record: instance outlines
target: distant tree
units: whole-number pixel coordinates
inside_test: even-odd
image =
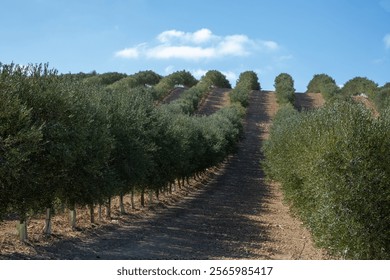
[[[390,82],[388,82],[382,86],[381,89],[390,89]]]
[[[209,70],[202,78],[202,80],[205,80],[205,82],[210,84],[213,86],[223,88],[231,88],[231,84],[230,83],[227,79],[225,75],[220,72],[216,70]]]
[[[365,77],[356,77],[352,79],[348,81],[347,81],[341,90],[341,93],[345,96],[350,96],[357,95],[362,93],[368,95],[368,96],[373,98],[378,89],[378,85],[373,81]]]
[[[252,90],[259,90],[261,89],[257,74],[253,71],[246,71],[241,73],[238,80],[237,79],[236,87],[240,87],[243,83],[245,85],[243,86]]]
[[[191,87],[197,84],[198,81],[194,78],[190,72],[183,70],[181,71],[177,71],[167,76],[160,80],[160,81],[155,87],[156,92],[157,90],[157,98],[160,99],[164,98],[176,85],[182,85],[187,87]]]
[[[124,74],[115,72],[107,72],[109,73],[98,74],[87,77],[82,81],[88,85],[96,85],[105,86],[110,85],[126,77],[128,75]]]
[[[290,103],[294,103],[295,97],[294,79],[288,74],[286,73],[281,73],[275,78],[275,82],[274,84],[278,103],[283,104]]]
[[[307,93],[321,93],[323,96],[325,100],[329,100],[338,95],[339,91],[339,89],[334,79],[328,75],[326,74],[316,74],[309,83],[307,87]]]
[[[307,92],[310,93],[321,93],[321,90],[324,85],[332,84],[336,85],[336,83],[334,79],[328,75],[326,74],[315,74],[312,79],[309,83],[307,87]]]
[[[374,98],[374,101],[378,110],[381,111],[390,108],[390,83],[387,83],[379,89]]]
[[[260,85],[258,81],[258,78],[256,73],[252,71],[246,71],[241,73],[238,80],[237,80],[235,88],[229,93],[231,103],[237,102],[241,104],[241,105],[245,107],[248,105],[249,101],[249,94],[250,94],[252,90],[260,90]]]

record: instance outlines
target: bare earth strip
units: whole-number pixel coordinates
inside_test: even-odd
[[[130,214],[129,219],[123,218],[121,226],[114,226],[94,231],[81,238],[65,239],[48,246],[36,246],[34,258],[69,259],[322,259],[327,258],[326,253],[313,247],[309,232],[302,225],[299,220],[291,216],[288,206],[284,205],[280,187],[276,184],[268,184],[260,167],[260,162],[263,156],[260,149],[261,141],[267,138],[272,118],[277,110],[277,105],[274,93],[257,91],[252,94],[246,118],[244,139],[240,142],[238,152],[219,168],[212,180],[204,184],[200,183],[188,190],[187,196],[176,202],[160,204],[149,214],[136,219]]]
[[[183,87],[178,87],[174,89],[173,89],[168,96],[165,97],[162,102],[164,104],[168,104],[180,98],[181,94],[186,90],[189,88]]]
[[[299,111],[311,109],[318,108],[324,105],[325,101],[321,93],[296,93],[295,96],[295,106]]]
[[[310,232],[303,226],[300,220],[292,215],[287,205],[283,201],[283,196],[280,185],[276,183],[264,182],[264,176],[262,176],[261,185],[265,185],[268,190],[268,195],[264,202],[264,213],[256,218],[265,226],[269,229],[269,238],[263,243],[263,250],[267,252],[270,259],[328,259],[329,257],[325,251],[314,247]],[[260,137],[263,141],[268,138],[270,125],[270,121],[277,111],[276,95],[272,92],[267,92],[264,106],[265,110],[264,115],[258,123],[260,130]],[[313,100],[310,105],[306,102],[306,106],[320,107],[322,96],[318,100],[316,96],[308,95],[309,99]]]
[[[231,89],[223,88],[214,88],[208,95],[206,99],[200,105],[197,112],[198,115],[205,115],[207,116],[212,114],[216,112],[223,107],[227,106],[228,105],[230,101],[229,96],[228,94]]]

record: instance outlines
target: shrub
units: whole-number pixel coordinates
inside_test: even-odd
[[[279,104],[284,104],[289,103],[293,104],[295,99],[295,95],[294,82],[292,78],[289,74],[285,73],[280,73],[275,79],[275,83],[274,83],[276,94],[277,100]]]
[[[377,120],[372,118],[371,113],[363,105],[350,102],[336,102],[316,111],[311,112],[297,113],[290,108],[281,109],[272,128],[269,141],[263,147],[266,159],[264,164],[267,175],[281,182],[287,199],[311,230],[317,243],[327,248],[331,252],[351,259],[388,259],[390,255],[390,188],[390,160],[388,156],[390,149],[390,117],[385,114]]]
[[[324,74],[316,74],[309,83],[307,87],[307,92],[316,93],[320,93],[323,95],[324,99],[328,101],[338,96],[339,92],[339,88],[336,84],[335,80],[328,75]]]
[[[260,90],[260,85],[258,81],[258,78],[256,73],[252,71],[247,71],[242,73],[241,73],[235,87],[230,93],[230,100],[232,103],[236,102],[240,103],[244,107],[248,106],[249,99],[249,95],[252,90]]]
[[[362,93],[367,95],[372,98],[373,98],[377,90],[377,84],[371,80],[365,77],[356,77],[346,82],[344,86],[342,87],[341,92],[344,96],[350,96],[357,95]]]

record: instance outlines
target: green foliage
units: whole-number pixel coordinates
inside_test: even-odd
[[[376,83],[369,79],[365,77],[356,77],[352,79],[348,81],[347,81],[341,90],[341,93],[345,96],[350,96],[357,95],[362,93],[367,95],[372,98],[373,98],[378,89],[378,87]]]
[[[280,73],[275,79],[275,83],[274,83],[277,100],[279,104],[284,104],[289,103],[293,104],[295,99],[295,95],[294,82],[292,78],[289,74],[285,73]]]
[[[390,108],[390,83],[386,83],[383,87],[381,87],[375,95],[374,100],[376,107],[380,112],[384,111],[385,109]]]
[[[338,96],[340,90],[339,89],[334,79],[328,75],[324,74],[316,74],[309,83],[307,87],[307,92],[310,93],[321,93],[323,96],[325,100],[329,101]]]
[[[83,80],[87,85],[95,85],[108,86],[128,76],[126,74],[115,72],[107,72],[109,73],[98,74],[100,75],[95,75],[88,77]]]
[[[180,85],[188,87],[191,87],[197,84],[197,80],[194,78],[190,72],[183,70],[181,71],[177,71],[161,79],[159,83],[155,86],[155,89],[157,93],[157,99],[160,100],[167,96],[175,86]]]
[[[290,107],[285,107],[280,110],[273,125],[269,139],[263,149],[266,159],[264,166],[268,176],[282,183],[286,198],[292,203],[293,207],[311,230],[317,243],[332,252],[346,258],[357,259],[388,259],[390,255],[390,188],[390,161],[388,155],[390,151],[389,133],[390,129],[390,114],[384,114],[378,119],[372,118],[371,112],[362,105],[351,102],[335,102],[319,110],[301,113],[297,113]]]
[[[244,107],[248,106],[248,101],[250,92],[253,90],[260,90],[260,85],[258,81],[258,78],[256,73],[252,71],[247,71],[242,73],[241,73],[235,87],[230,93],[230,99],[232,103],[236,102],[240,103]]]
[[[12,67],[2,67],[0,70],[0,167],[0,218],[5,213],[8,208],[12,207],[15,212],[19,214],[20,219],[23,220],[28,209],[36,206],[35,201],[40,199],[40,191],[38,181],[35,175],[36,170],[34,160],[39,152],[42,142],[42,126],[36,126],[32,120],[31,111],[22,102],[16,94],[17,86],[14,82],[12,75],[22,75],[22,69]]]
[[[110,163],[118,176],[121,183],[119,187],[121,193],[127,193],[132,187],[146,184],[145,179],[153,169],[152,154],[156,148],[151,138],[151,133],[153,130],[153,123],[154,107],[152,97],[146,93],[144,89],[140,88],[136,88],[133,92],[113,92],[107,102],[107,106],[109,106],[111,123],[110,130],[114,140],[114,149],[112,153],[112,159]]]
[[[148,71],[141,71],[129,76],[122,78],[108,86],[108,89],[114,90],[127,91],[137,87],[153,86],[159,83],[162,78],[160,75],[150,70],[146,70]]]
[[[237,86],[239,87],[243,86],[252,90],[261,90],[260,83],[259,83],[257,74],[253,71],[246,71],[241,73],[238,80],[236,84],[236,88]]]
[[[226,88],[231,88],[231,84],[230,83],[227,79],[225,75],[224,75],[220,72],[216,70],[209,70],[201,79],[203,83],[205,83],[213,87]]]
[[[28,212],[50,207],[59,201],[67,203],[72,208],[76,205],[91,205],[104,202],[112,196],[127,193],[135,188],[142,191],[146,188],[157,190],[173,180],[190,176],[221,161],[234,150],[239,135],[242,131],[241,121],[244,110],[238,105],[223,109],[208,118],[193,115],[202,97],[209,91],[213,81],[207,78],[184,92],[180,99],[170,104],[155,106],[155,91],[143,86],[131,87],[119,85],[122,79],[105,88],[102,76],[111,81],[119,77],[111,73],[91,76],[85,79],[85,75],[58,75],[46,65],[32,65],[25,67],[10,65],[0,65],[0,155],[0,215],[9,211],[18,213],[22,222]],[[197,82],[189,72],[181,71],[171,75],[164,81],[172,87],[178,83],[189,87]],[[139,83],[158,77],[149,72],[139,72],[137,77]]]

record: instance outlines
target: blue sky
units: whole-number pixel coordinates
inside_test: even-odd
[[[143,70],[152,70],[163,75],[182,69],[192,72],[198,79],[207,70],[215,69],[221,71],[234,83],[242,71],[252,70],[258,74],[262,88],[272,89],[275,76],[283,72],[289,73],[295,79],[295,86],[298,91],[305,91],[308,83],[314,74],[325,73],[333,77],[340,86],[355,76],[363,76],[373,80],[380,85],[390,81],[390,0],[241,0],[237,1],[207,0],[71,0],[1,0],[0,31],[0,63],[14,62],[20,64],[48,62],[50,66],[63,73],[88,72],[95,70],[99,73],[114,71],[130,74]]]

